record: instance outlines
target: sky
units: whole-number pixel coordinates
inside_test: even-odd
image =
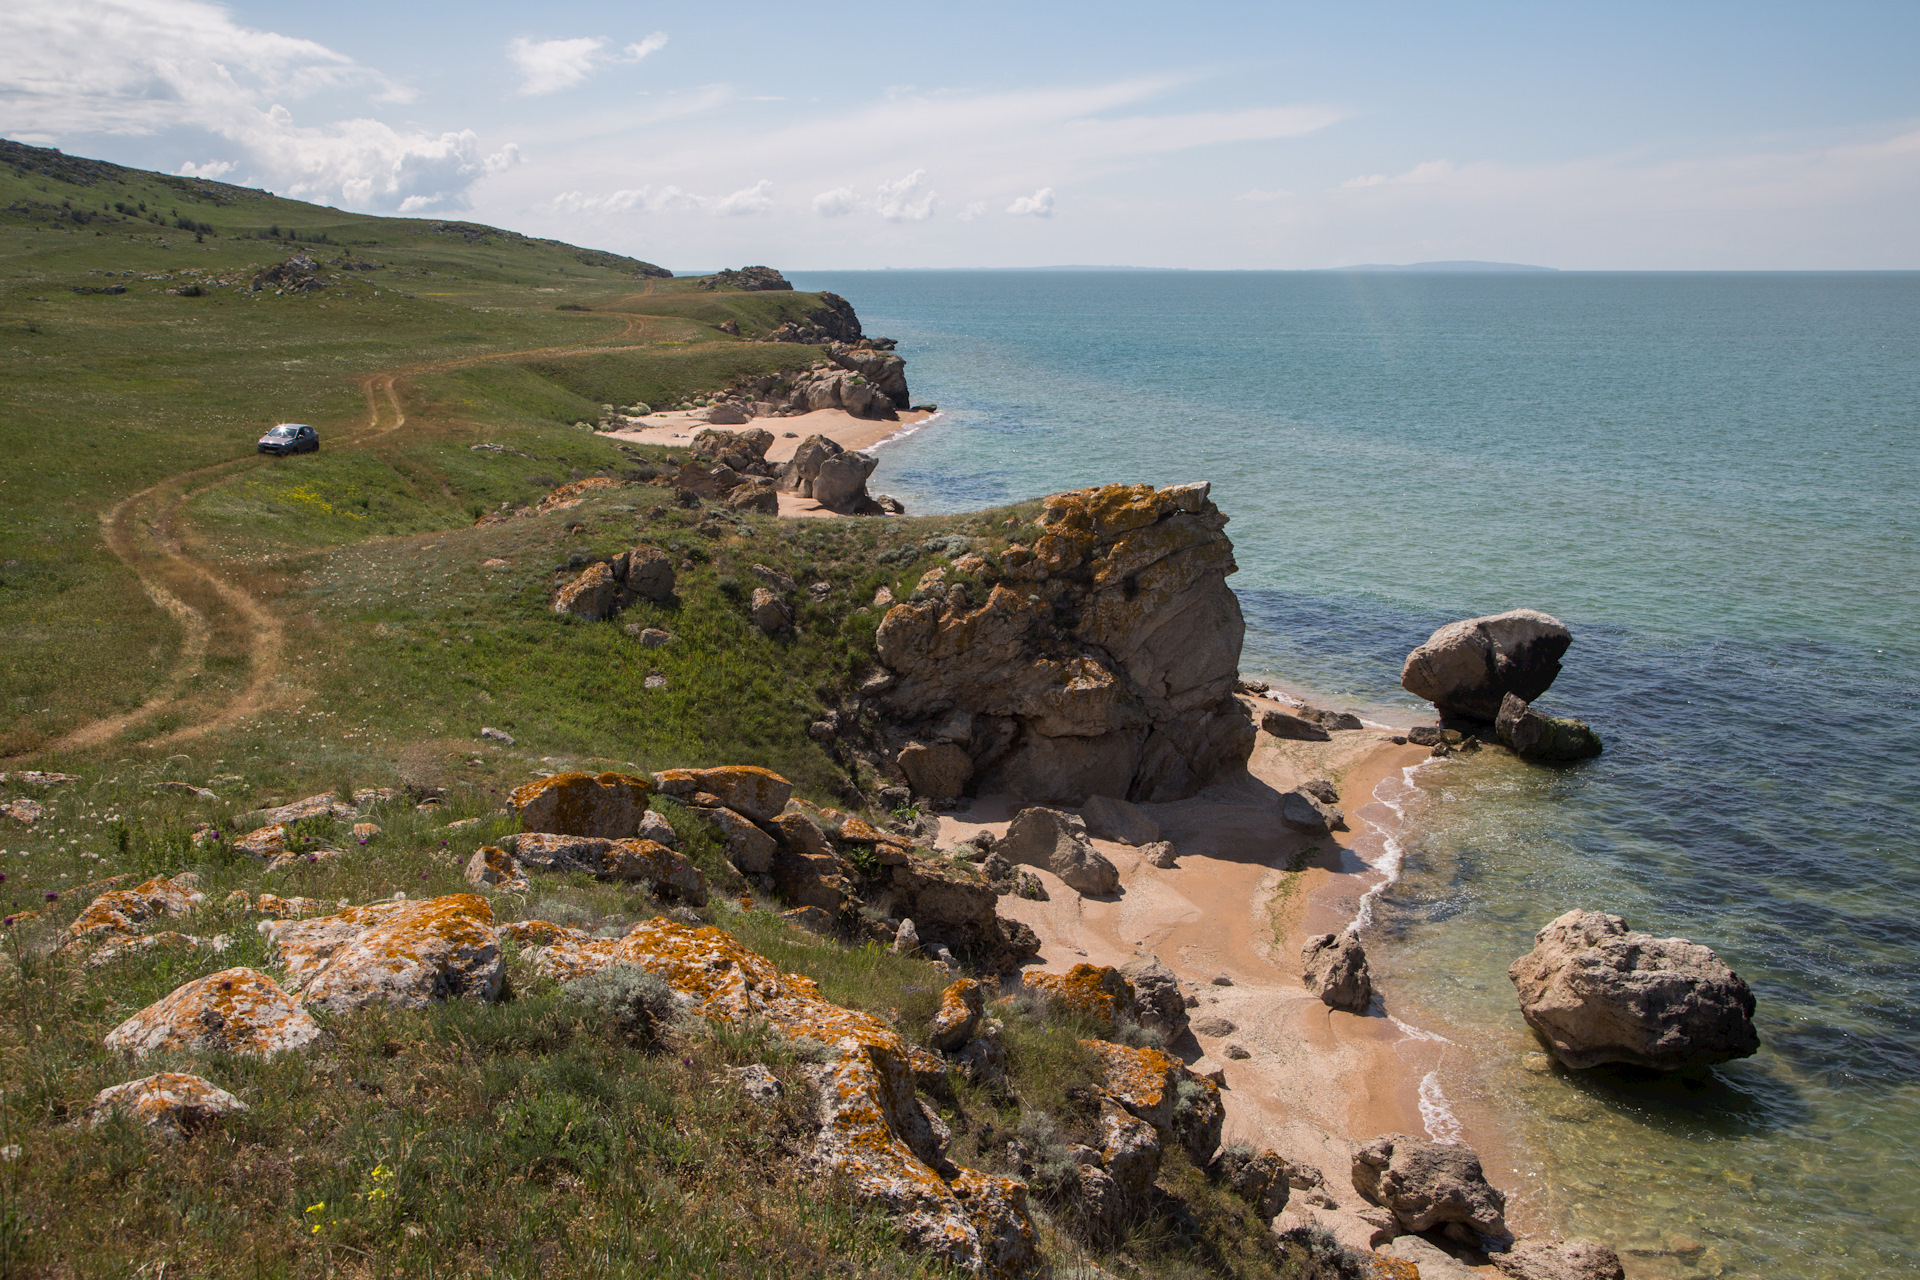
[[[1090,265],[1260,270],[1472,258],[1604,270],[1917,269],[1920,253],[1920,3],[1339,4],[917,3],[860,6],[606,3],[217,4],[196,0],[10,0],[0,11],[0,136],[136,166],[213,177],[344,209],[463,218],[635,255],[684,272],[764,262],[792,270]]]

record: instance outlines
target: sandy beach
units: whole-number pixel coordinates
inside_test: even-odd
[[[861,419],[839,409],[824,409],[794,416],[757,419],[741,425],[719,427],[718,430],[743,431],[759,428],[773,431],[775,438],[766,455],[769,462],[785,462],[792,458],[800,443],[811,435],[823,435],[850,450],[868,450],[922,427],[938,413],[901,411],[897,420]],[[660,412],[638,420],[642,425],[606,433],[609,438],[651,445],[688,444],[697,432],[712,425],[686,412]],[[832,517],[838,514],[802,497],[784,491],[779,494],[779,515],[795,517]]]
[[[1376,1229],[1357,1214],[1368,1206],[1350,1185],[1351,1152],[1360,1143],[1389,1131],[1453,1136],[1480,1151],[1496,1184],[1512,1187],[1491,1120],[1468,1106],[1437,1110],[1433,1078],[1423,1111],[1422,1084],[1446,1062],[1465,1059],[1450,1043],[1392,1019],[1392,991],[1381,993],[1365,1017],[1330,1009],[1303,989],[1298,956],[1308,935],[1341,930],[1353,919],[1363,893],[1384,880],[1355,849],[1372,853],[1397,814],[1374,796],[1381,783],[1430,757],[1426,748],[1396,744],[1381,730],[1335,732],[1330,743],[1286,741],[1261,732],[1246,775],[1181,802],[1141,806],[1177,849],[1177,866],[1158,870],[1129,845],[1094,841],[1120,871],[1121,891],[1110,899],[1085,899],[1044,869],[1032,869],[1048,890],[1047,902],[1003,897],[999,910],[1030,925],[1042,939],[1040,966],[1057,972],[1080,962],[1119,966],[1149,954],[1171,969],[1200,1003],[1189,1011],[1195,1024],[1223,1018],[1233,1029],[1202,1032],[1169,1047],[1201,1071],[1222,1070],[1228,1091],[1224,1140],[1276,1150],[1325,1174],[1324,1195],[1296,1190],[1278,1226],[1317,1220],[1351,1246],[1370,1247]],[[1280,824],[1280,795],[1312,777],[1334,780],[1351,830],[1308,838]],[[1001,835],[1019,803],[989,796],[942,820],[943,844],[984,828]],[[1247,697],[1254,713],[1286,704]],[[1226,1056],[1229,1044],[1248,1051],[1245,1059]]]

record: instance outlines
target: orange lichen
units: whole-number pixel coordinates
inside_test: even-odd
[[[1021,979],[1023,986],[1046,997],[1050,1001],[1069,1011],[1110,1027],[1117,1016],[1132,1013],[1136,995],[1127,979],[1112,967],[1079,963],[1062,975],[1035,970],[1024,973]]]
[[[131,936],[139,925],[162,915],[177,917],[187,915],[204,897],[194,887],[198,880],[190,872],[174,878],[155,877],[129,889],[114,890],[100,895],[73,921],[68,930],[71,941],[92,940],[111,935]]]
[[[572,770],[528,783],[513,791],[509,802],[527,831],[617,839],[634,835],[654,784],[649,777],[613,772],[592,775]]]
[[[141,1054],[155,1050],[202,1049],[264,1057],[304,1045],[320,1034],[318,1024],[269,977],[251,969],[236,968],[218,972],[188,983],[120,1024],[105,1039],[106,1047]]]
[[[719,766],[711,768],[662,770],[655,775],[656,784],[663,793],[689,799],[702,794],[712,797],[712,806],[724,807],[760,823],[770,822],[782,812],[792,794],[793,784],[777,773],[759,766]]]
[[[457,894],[416,902],[404,900],[351,908],[313,920],[271,922],[260,927],[279,952],[291,986],[308,1003],[343,1011],[377,1000],[417,1008],[433,999],[459,996],[492,999],[498,995],[503,978],[498,941],[487,899],[474,894]]]

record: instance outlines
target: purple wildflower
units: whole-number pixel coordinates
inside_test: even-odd
[[[44,895],[45,901],[52,902],[58,901],[60,894],[56,891],[47,891]]]

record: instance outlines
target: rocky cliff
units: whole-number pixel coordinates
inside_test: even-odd
[[[1237,570],[1222,515],[1201,482],[1158,489],[1145,485],[1111,485],[1048,497],[1035,524],[992,559],[970,553],[924,578],[913,599],[888,611],[876,634],[882,670],[866,688],[889,723],[895,760],[916,791],[935,800],[1002,790],[1032,801],[1076,805],[1094,794],[1163,802],[1190,796],[1216,777],[1245,766],[1256,729],[1233,691],[1244,632],[1241,608],[1224,579]]]

